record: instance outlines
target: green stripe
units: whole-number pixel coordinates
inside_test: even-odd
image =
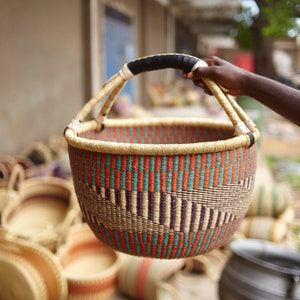
[[[199,188],[203,188],[204,184],[205,170],[202,168],[200,171],[200,177],[199,184]]]
[[[195,172],[194,170],[190,170],[188,176],[188,190],[193,190],[194,180]]]
[[[209,168],[211,167],[211,155],[212,154],[208,153],[206,155],[206,166],[204,167]]]
[[[207,248],[209,245],[211,240],[211,236],[213,235],[214,228],[211,228],[206,230],[209,230],[209,233],[207,237],[206,241],[202,250],[202,252],[206,252],[208,250]]]
[[[118,250],[119,248],[121,252],[125,252],[125,248],[124,250],[120,242],[120,239],[118,230],[115,229],[114,232],[114,238],[117,244],[118,248]],[[107,231],[106,235],[109,236],[110,236],[110,234],[108,230]],[[113,243],[112,244],[113,246]]]
[[[144,172],[143,183],[143,191],[147,191],[148,190],[149,180],[149,172],[144,171],[146,172]]]
[[[185,155],[184,162],[184,170],[187,171],[189,170],[190,166],[190,155]]]
[[[173,158],[173,171],[178,171],[178,163],[179,159],[178,155],[175,155]]]
[[[160,176],[160,172],[158,171],[159,172],[155,172],[155,178],[154,176],[155,180],[155,186],[154,188],[156,192],[160,192],[161,188]],[[155,159],[154,160],[155,162]]]
[[[246,157],[244,160],[244,152],[242,148],[243,147],[238,148],[240,149],[240,153],[241,161],[240,163],[242,163],[242,171],[241,178],[245,178],[246,164]]]
[[[227,184],[230,184],[232,179],[232,167],[229,162],[229,153],[231,152],[227,151],[226,152],[226,156],[225,154],[226,160],[226,166],[228,167],[228,171]]]
[[[121,157],[122,156],[118,155],[116,157],[116,165],[115,169],[117,170],[121,170]]]
[[[237,159],[236,150],[234,149],[232,150],[233,154],[233,164],[235,164],[236,166],[235,170],[235,174],[232,174],[234,182],[237,182],[238,180],[238,173],[239,171],[237,166]]]
[[[187,242],[187,246],[186,255],[187,253],[189,257],[192,253],[190,253],[191,249],[192,248],[194,243],[195,243],[195,239],[197,234],[198,233],[194,232],[193,233],[191,241],[191,244],[188,244]],[[189,234],[187,232],[186,236],[187,234],[187,238]]]
[[[222,186],[224,175],[224,167],[222,166],[220,166],[219,172],[218,185],[221,186]]]
[[[138,172],[142,172],[143,174],[144,170],[144,156],[139,156],[138,171]]]
[[[177,185],[177,190],[180,191],[182,190],[183,172],[183,170],[178,169],[178,173],[177,178],[178,176]]]
[[[152,233],[151,244],[151,246],[156,246],[157,245],[158,237],[158,233],[154,233],[156,232]]]
[[[122,190],[126,190],[126,170],[122,170],[121,168],[120,175],[120,189]]]
[[[160,168],[162,172],[166,172],[167,170],[167,158],[166,156],[162,156],[161,159],[161,166]]]
[[[135,249],[138,256],[142,255],[141,254],[140,244],[138,236],[138,233],[137,232],[133,232],[134,241],[135,245]]]
[[[202,230],[199,240],[198,239],[196,250],[195,248],[194,253],[190,254],[193,255],[194,255],[199,252],[200,246],[201,248],[203,238],[205,234],[206,230]]]
[[[136,191],[138,190],[137,186],[138,182],[138,172],[136,171],[132,171],[131,174],[131,187],[132,191]]]

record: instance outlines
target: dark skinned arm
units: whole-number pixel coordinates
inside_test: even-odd
[[[228,93],[234,96],[245,95],[253,98],[257,100],[282,116],[299,126],[300,126],[300,91],[287,86],[278,82],[245,70],[217,57],[214,56],[206,59],[208,67],[200,67],[190,73],[183,74],[184,78],[193,80],[195,85],[204,89],[207,93],[211,94],[204,83],[201,78],[208,78],[218,83],[228,91]]]

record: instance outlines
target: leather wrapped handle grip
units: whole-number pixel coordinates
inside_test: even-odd
[[[134,76],[143,72],[151,71],[168,68],[179,69],[185,72],[189,72],[193,69],[196,64],[200,62],[201,66],[206,66],[206,63],[198,58],[189,55],[181,54],[173,53],[175,54],[163,54],[144,57],[130,62],[127,65],[128,68]]]

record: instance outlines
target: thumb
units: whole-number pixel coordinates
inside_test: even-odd
[[[203,78],[209,77],[211,72],[210,73],[209,67],[198,67],[198,68],[193,71],[194,72],[190,72],[187,74],[187,78],[195,80]]]

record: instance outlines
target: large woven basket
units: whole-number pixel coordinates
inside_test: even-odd
[[[256,168],[256,143],[259,133],[255,126],[231,97],[223,93],[223,88],[209,79],[204,80],[227,114],[230,121],[224,121],[178,118],[123,119],[106,120],[107,115],[118,94],[128,79],[142,72],[168,68],[173,68],[189,71],[206,64],[198,58],[181,54],[161,54],[142,58],[128,63],[114,76],[106,82],[100,92],[87,103],[83,107],[65,131],[75,189],[84,218],[98,238],[115,249],[132,255],[159,258],[176,258],[194,256],[225,245],[236,230],[248,209]],[[97,119],[86,121],[96,105],[103,100],[104,103]]]

